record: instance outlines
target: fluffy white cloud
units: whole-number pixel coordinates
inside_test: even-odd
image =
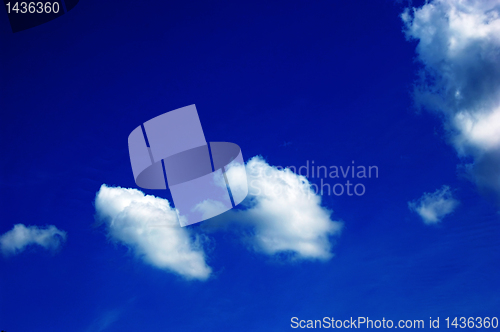
[[[461,157],[474,157],[474,162],[463,169],[468,169],[480,188],[494,190],[500,196],[500,110],[500,0],[439,0],[429,2],[421,7],[406,11],[402,14],[407,38],[418,40],[417,52],[419,61],[424,65],[415,92],[416,105],[423,105],[442,114],[451,142]]]
[[[198,236],[193,236],[188,228],[181,228],[177,218],[176,210],[170,206],[168,200],[145,194],[138,190],[102,185],[96,197],[95,206],[98,218],[105,221],[111,238],[133,249],[136,255],[153,266],[176,273],[188,279],[197,279],[204,280],[208,278],[211,273],[211,268],[205,263],[205,255]]]
[[[248,238],[251,245],[255,250],[271,255],[278,253],[292,254],[293,258],[308,259],[320,259],[325,260],[332,257],[331,248],[331,237],[340,234],[343,223],[330,220],[331,211],[321,206],[321,197],[311,190],[308,180],[303,176],[298,175],[287,169],[282,170],[269,165],[260,157],[254,157],[246,164],[246,172],[248,179],[249,197],[242,203],[245,210],[229,211],[223,219],[227,220],[230,218],[233,222],[226,226],[233,227],[236,223],[252,227],[253,231]],[[227,175],[232,191],[237,191],[246,186],[243,166],[235,166],[228,171]]]
[[[29,245],[35,244],[49,250],[55,250],[66,240],[66,232],[62,231],[51,225],[47,227],[29,226],[27,227],[22,224],[15,224],[13,229],[0,236],[0,246],[4,255],[8,255],[17,254],[23,251]]]
[[[433,193],[426,193],[419,199],[408,203],[409,209],[419,214],[423,221],[427,224],[434,224],[438,223],[447,215],[454,211],[454,209],[458,206],[459,202],[453,198],[449,186],[443,186],[442,188],[437,190]]]
[[[249,198],[242,202],[243,209],[229,211],[211,220],[203,223],[205,230],[241,229],[237,226],[251,227],[251,234],[246,238],[255,250],[271,255],[279,253],[290,254],[295,259],[318,259],[325,260],[331,258],[331,237],[340,234],[342,223],[330,219],[331,211],[321,207],[321,197],[312,191],[306,178],[295,174],[289,170],[282,170],[269,166],[261,157],[254,157],[245,165],[233,164],[226,174],[234,197],[243,194],[248,186]],[[136,254],[150,264],[159,268],[169,270],[188,278],[207,279],[212,269],[205,263],[205,256],[198,235],[192,234],[189,227],[180,227],[175,209],[169,205],[168,200],[144,194],[138,190],[102,185],[96,197],[95,206],[98,218],[105,221],[111,238],[133,249]],[[216,202],[208,200],[197,205],[196,209],[208,213],[222,209]]]
[[[331,258],[331,237],[340,234],[343,223],[330,220],[331,211],[321,207],[321,197],[311,190],[307,179],[288,170],[281,170],[268,165],[261,157],[253,157],[246,166],[234,164],[226,173],[234,197],[245,193],[248,185],[249,198],[242,202],[243,209],[229,211],[209,221],[202,223],[206,231],[236,230],[240,227],[251,227],[251,234],[246,238],[253,249],[269,255],[283,253],[297,259],[316,259],[325,260]],[[207,279],[212,269],[205,263],[205,256],[198,236],[191,234],[189,227],[180,228],[177,218],[176,210],[164,199],[144,194],[138,190],[102,185],[96,197],[95,204],[98,218],[105,221],[111,238],[132,248],[137,255],[153,266],[171,271],[187,278]],[[206,200],[195,208],[207,213],[220,208],[215,202]]]

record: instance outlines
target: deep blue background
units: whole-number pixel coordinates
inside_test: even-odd
[[[290,329],[290,318],[312,319],[369,316],[374,319],[425,319],[438,316],[499,316],[500,226],[495,207],[478,194],[473,184],[457,176],[456,166],[461,162],[447,142],[439,120],[428,113],[416,114],[409,94],[419,65],[414,62],[415,43],[405,41],[399,16],[404,6],[388,1],[276,1],[230,2],[112,1],[82,0],[72,11],[42,26],[14,34],[10,30],[6,13],[0,15],[0,61],[1,65],[0,116],[0,235],[19,223],[42,226],[50,223],[68,232],[68,241],[56,255],[32,248],[13,258],[0,258],[0,328],[8,331],[273,331]],[[334,246],[335,257],[327,262],[286,263],[249,251],[229,233],[212,234],[214,244],[207,252],[215,276],[205,282],[189,281],[141,263],[127,249],[108,242],[104,228],[95,226],[93,201],[101,183],[135,188],[127,150],[127,135],[139,124],[159,114],[195,103],[208,141],[232,141],[241,146],[245,159],[261,154],[271,165],[304,165],[308,159],[318,165],[378,165],[380,178],[366,181],[365,196],[324,196],[322,205],[334,211],[332,219],[345,221],[345,229]],[[406,203],[445,184],[452,186],[461,205],[439,225],[428,227],[409,210]],[[167,198],[167,191],[146,191]]]

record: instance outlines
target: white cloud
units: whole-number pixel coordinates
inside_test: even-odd
[[[449,186],[443,186],[442,188],[437,190],[433,193],[426,193],[419,199],[408,203],[409,209],[419,214],[425,224],[434,224],[438,223],[447,215],[453,212],[460,202],[453,198]]]
[[[168,200],[145,194],[138,190],[102,185],[96,197],[95,204],[98,218],[105,221],[109,234],[112,239],[132,248],[136,255],[155,267],[176,273],[188,279],[197,279],[204,280],[208,278],[211,273],[211,268],[205,263],[205,255],[198,236],[193,236],[188,228],[181,228],[178,221],[176,211],[170,205]]]
[[[331,248],[331,236],[340,234],[342,223],[330,220],[331,211],[321,206],[321,197],[311,190],[307,179],[288,170],[281,170],[269,165],[260,157],[255,157],[248,161],[246,168],[248,183],[249,197],[243,202],[244,210],[240,210],[228,212],[224,219],[232,218],[233,222],[225,226],[232,227],[237,223],[251,226],[253,230],[252,234],[248,239],[255,250],[271,255],[279,253],[288,253],[299,259],[328,259],[332,257]],[[246,186],[243,167],[231,167],[227,174],[233,192]]]
[[[261,157],[254,157],[246,164],[246,172],[243,165],[233,165],[226,173],[234,196],[249,188],[249,198],[243,202],[243,210],[231,210],[216,218],[203,223],[205,230],[222,230],[221,223],[233,230],[240,226],[250,226],[253,230],[247,239],[254,250],[271,255],[283,253],[297,259],[316,259],[325,260],[331,258],[331,237],[340,234],[342,223],[330,219],[330,211],[321,206],[321,197],[312,191],[306,178],[295,174],[288,170],[282,170],[269,166]],[[206,265],[204,252],[196,236],[193,242],[189,227],[180,228],[176,212],[165,199],[147,195],[136,189],[115,188],[102,185],[96,197],[95,206],[99,218],[105,221],[111,238],[133,248],[136,254],[150,264],[159,268],[167,269],[188,278],[206,279],[212,270]],[[195,207],[203,211],[211,211],[221,208],[208,200]]]
[[[233,165],[226,173],[234,196],[249,189],[249,198],[243,202],[243,210],[231,210],[209,221],[203,222],[203,229],[220,231],[225,229],[219,223],[225,224],[226,229],[236,230],[240,226],[253,228],[251,234],[247,239],[254,250],[271,255],[283,253],[297,259],[316,259],[325,260],[331,258],[331,237],[340,234],[342,223],[330,220],[330,211],[321,206],[321,197],[312,191],[306,178],[295,174],[288,170],[282,170],[269,166],[261,157],[254,157],[246,164],[246,172],[243,165]],[[95,204],[98,218],[105,221],[111,238],[132,248],[136,254],[151,265],[177,273],[187,278],[207,279],[212,269],[206,265],[204,252],[196,235],[194,240],[189,227],[180,228],[175,209],[170,206],[168,200],[144,194],[138,190],[102,185],[96,197]],[[207,199],[195,208],[208,212],[221,208]]]
[[[418,105],[423,105],[443,115],[444,123],[450,137],[450,141],[454,146],[461,157],[474,157],[474,162],[467,168],[480,188],[494,190],[500,199],[500,166],[497,162],[500,158],[500,0],[439,0],[427,3],[421,7],[405,11],[402,15],[407,38],[418,40],[417,52],[419,61],[423,64],[420,80],[415,90],[415,100]]]
[[[0,246],[4,255],[10,255],[17,254],[25,250],[27,246],[35,244],[49,250],[55,250],[66,240],[66,232],[62,231],[51,225],[47,227],[29,226],[27,227],[23,224],[15,224],[13,229],[0,236]]]

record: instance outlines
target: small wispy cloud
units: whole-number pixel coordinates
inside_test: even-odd
[[[450,188],[446,185],[432,193],[425,193],[420,199],[408,202],[409,209],[419,214],[425,224],[434,224],[438,223],[447,215],[453,212],[460,202],[453,198]]]
[[[13,229],[0,236],[0,245],[2,253],[6,256],[18,254],[25,250],[29,245],[36,245],[48,250],[57,250],[65,240],[67,236],[66,232],[58,229],[52,225],[46,227],[30,226],[27,227],[23,224],[15,224]]]
[[[188,279],[197,279],[204,280],[208,278],[211,273],[211,268],[205,263],[205,256],[199,237],[190,233],[190,229],[180,227],[175,209],[171,207],[168,200],[145,194],[138,190],[102,185],[95,199],[95,206],[97,214],[97,218],[104,221],[107,227],[109,237],[114,240],[132,249],[137,256],[147,263],[158,268],[171,271]]]

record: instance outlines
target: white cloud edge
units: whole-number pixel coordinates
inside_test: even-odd
[[[460,158],[472,158],[473,162],[464,165],[460,168],[468,171],[469,178],[473,180],[484,193],[494,192],[500,204],[500,0],[438,0],[430,1],[418,8],[406,9],[401,15],[404,25],[404,31],[407,39],[417,40],[417,58],[422,65],[421,78],[416,85],[414,99],[417,105],[423,105],[442,115],[443,124],[448,134],[450,144],[454,146]]]

